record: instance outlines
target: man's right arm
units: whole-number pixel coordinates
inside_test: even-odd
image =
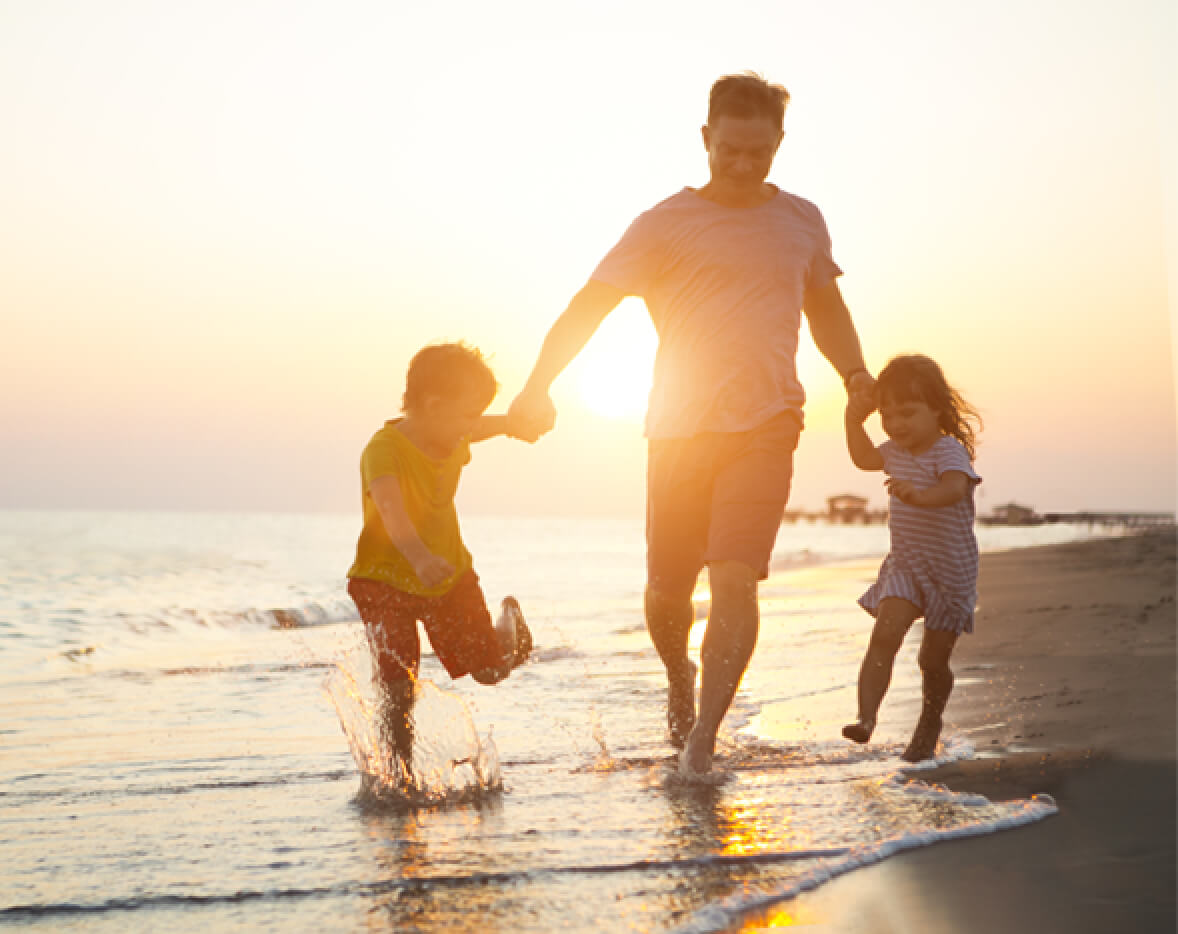
[[[574,297],[547,334],[536,362],[524,388],[509,407],[508,418],[514,429],[526,430],[525,440],[533,440],[552,428],[555,420],[555,410],[548,393],[550,385],[583,348],[609,313],[621,302],[626,293],[617,287],[591,279]]]

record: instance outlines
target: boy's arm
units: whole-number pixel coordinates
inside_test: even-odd
[[[409,561],[421,583],[428,587],[434,587],[452,576],[455,570],[449,562],[428,550],[408,516],[397,476],[385,475],[374,479],[369,486],[369,494],[377,508],[386,531],[393,544]]]
[[[964,471],[950,470],[943,473],[935,485],[920,490],[907,481],[889,479],[886,483],[889,491],[907,505],[927,507],[941,507],[951,505],[965,497],[969,491],[973,480]]]
[[[884,464],[882,456],[865,431],[863,423],[875,406],[868,397],[857,393],[849,399],[845,412],[845,427],[847,447],[852,461],[859,469],[867,471],[883,470]]]
[[[470,436],[470,443],[478,442],[502,435],[517,437],[508,429],[508,415],[482,415],[478,420]]]

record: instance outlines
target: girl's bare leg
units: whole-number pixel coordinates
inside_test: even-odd
[[[868,743],[874,729],[879,708],[890,684],[895,658],[911,625],[922,611],[910,602],[901,598],[888,597],[881,601],[867,651],[860,669],[858,685],[858,720],[843,727],[842,733],[845,737],[859,743]]]
[[[954,677],[948,662],[959,634],[954,632],[925,629],[918,660],[922,673],[922,710],[911,740],[901,757],[910,762],[917,762],[931,758],[934,754],[943,723],[943,714],[954,685]]]

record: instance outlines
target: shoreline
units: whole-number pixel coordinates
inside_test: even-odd
[[[1060,812],[1028,826],[967,840],[945,842],[907,852],[839,878],[746,920],[732,930],[752,932],[788,922],[831,934],[911,932],[1146,932],[1175,930],[1175,628],[1175,530],[1170,527],[1121,537],[982,553],[976,633],[960,640],[952,663],[958,682],[946,713],[947,729],[971,738],[977,758],[907,773],[910,778],[999,801],[1049,793]]]

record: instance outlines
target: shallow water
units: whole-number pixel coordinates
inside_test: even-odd
[[[664,736],[664,679],[641,620],[642,537],[640,524],[622,521],[469,519],[464,527],[489,599],[511,592],[519,596],[538,644],[533,660],[496,688],[448,680],[431,655],[423,660],[422,748],[444,765],[473,747],[485,757],[463,803],[411,808],[366,797],[345,730],[363,733],[363,717],[333,704],[330,686],[348,673],[363,687],[366,670],[362,633],[342,585],[356,530],[352,517],[0,512],[0,921],[49,930],[206,929],[396,930],[729,930],[744,913],[901,847],[1034,819],[1052,812],[1048,802],[997,804],[905,785],[894,777],[918,690],[913,644],[904,650],[875,744],[863,750],[843,742],[837,729],[854,710],[854,677],[867,634],[866,617],[854,604],[872,563],[841,564],[851,557],[879,558],[887,541],[882,528],[786,526],[764,591],[761,644],[724,728],[718,765],[727,779],[715,787],[678,781]],[[1087,529],[1023,529],[1021,542],[1085,535]],[[970,755],[969,742],[949,729],[945,756]],[[1019,544],[1018,531],[1002,530],[1001,547]]]

